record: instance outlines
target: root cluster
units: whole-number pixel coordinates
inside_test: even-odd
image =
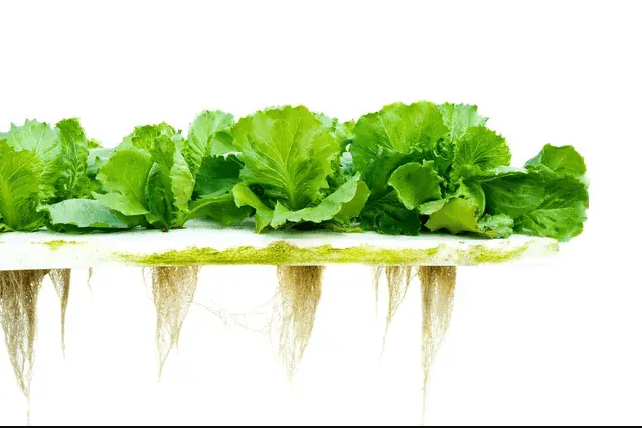
[[[418,268],[418,277],[421,285],[422,305],[422,352],[423,378],[423,402],[425,407],[431,364],[439,348],[450,322],[453,307],[456,277],[456,266],[423,266]]]
[[[321,295],[323,266],[278,266],[277,270],[279,285],[279,291],[282,301],[282,314],[279,342],[280,355],[288,375],[291,380],[296,372],[299,363],[304,353],[309,341],[313,327],[316,311]]]
[[[52,269],[49,274],[54,286],[60,299],[61,309],[61,347],[62,345],[63,355],[65,351],[65,324],[66,310],[69,296],[71,273],[71,269]]]
[[[160,266],[151,268],[153,297],[157,312],[157,332],[156,337],[159,361],[159,378],[162,373],[162,369],[172,347],[177,346],[182,325],[188,310],[192,302],[197,283],[199,266]]]
[[[25,396],[29,398],[30,387],[34,358],[34,344],[37,322],[37,298],[43,280],[49,270],[14,270],[12,271],[0,271],[0,322],[4,331],[5,342],[9,356],[19,387]]]

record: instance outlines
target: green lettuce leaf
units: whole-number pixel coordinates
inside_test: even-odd
[[[120,219],[99,201],[86,199],[69,199],[57,203],[41,207],[39,211],[45,211],[48,215],[48,227],[53,230],[62,232],[81,233],[87,231],[117,229],[125,229],[130,226]]]
[[[394,190],[391,190],[387,195],[374,199],[371,196],[360,214],[361,227],[366,230],[371,230],[386,234],[413,235],[419,234],[422,224],[418,210],[408,210],[399,200]]]
[[[588,191],[586,185],[576,178],[569,176],[561,177],[548,177],[545,182],[543,198],[539,200],[536,207],[515,219],[515,232],[532,235],[550,237],[563,241],[567,241],[583,232],[583,224],[586,219],[586,210],[588,206]]]
[[[316,206],[294,211],[289,210],[279,202],[276,203],[272,220],[270,224],[274,229],[278,228],[288,222],[294,223],[305,222],[322,223],[320,222],[331,220],[340,213],[344,205],[354,199],[357,194],[358,185],[360,176],[356,175],[336,190],[336,191],[325,198]],[[344,218],[348,214],[344,212]]]
[[[375,196],[386,192],[387,183],[393,171],[405,162],[427,160],[429,155],[413,156],[407,159],[411,153],[428,153],[436,151],[439,140],[445,138],[448,133],[448,129],[443,122],[442,115],[438,106],[429,102],[418,102],[410,105],[397,103],[386,106],[378,112],[365,115],[358,120],[354,127],[354,140],[350,146],[350,150],[356,171],[361,173],[364,180]]]
[[[440,199],[442,195],[440,183],[444,181],[438,174],[434,166],[434,161],[424,161],[423,164],[417,162],[407,163],[395,170],[390,178],[389,183],[395,190],[400,201],[409,209],[413,209],[426,202],[432,200]]]
[[[17,231],[22,230],[35,230],[42,225],[42,217],[36,210],[39,200],[39,182],[41,171],[40,159],[32,153],[26,150],[16,150],[4,139],[0,139],[0,229]]]
[[[477,227],[478,207],[469,200],[462,198],[452,198],[446,202],[435,212],[431,215],[426,225],[433,233],[442,229],[447,229],[450,233],[457,234],[463,232],[477,232]]]
[[[462,138],[470,127],[485,126],[488,118],[481,116],[477,113],[477,105],[458,104],[444,103],[439,106],[444,124],[448,129],[447,141],[453,145]]]
[[[0,138],[6,139],[7,143],[16,150],[25,150],[35,155],[40,159],[41,165],[41,171],[39,181],[40,197],[41,201],[47,201],[55,196],[56,192],[56,186],[62,173],[62,146],[57,134],[48,124],[39,122],[32,120],[26,120],[24,125],[19,127],[13,124],[7,134],[0,134]]]
[[[274,215],[274,210],[264,204],[258,196],[244,183],[237,183],[232,190],[232,193],[236,206],[240,208],[243,207],[248,206],[256,210],[255,215],[255,227],[257,232],[260,232],[270,225],[271,222]]]
[[[175,141],[183,139],[180,135],[173,127],[164,122],[156,125],[145,125],[136,127],[133,132],[124,138],[122,145],[125,146],[131,145],[135,147],[151,153],[155,148],[157,138],[164,136],[169,137]]]
[[[196,175],[196,182],[194,191],[197,198],[203,197],[207,195],[212,196],[218,196],[228,192],[238,183],[240,171],[243,167],[243,163],[236,155],[229,155],[225,156],[207,156],[203,158],[201,166]]]
[[[56,194],[58,200],[89,196],[87,170],[88,166],[89,146],[89,142],[82,127],[77,119],[72,118],[60,121],[56,124],[56,128],[61,144],[62,152],[61,161],[61,176],[59,179]]]
[[[356,191],[354,197],[342,205],[340,210],[332,219],[341,225],[349,225],[352,220],[359,215],[368,200],[370,193],[368,187],[364,181],[360,180],[357,183]]]
[[[490,171],[469,177],[466,181],[479,183],[484,191],[486,199],[486,212],[492,215],[506,215],[514,219],[514,232],[554,238],[564,242],[582,232],[588,206],[588,192],[587,185],[579,179],[569,175],[556,174],[547,168],[542,169]]]
[[[254,209],[249,206],[244,206],[238,207],[235,202],[234,195],[230,192],[222,194],[215,194],[209,195],[192,202],[190,206],[189,214],[186,220],[199,217],[205,217],[223,225],[228,225],[239,222],[252,215]]]
[[[574,177],[578,177],[583,176],[586,172],[586,166],[583,157],[570,145],[558,147],[546,144],[542,149],[538,155],[526,162],[525,167],[536,167],[541,165],[549,168],[552,172],[564,175],[570,175]]]
[[[339,144],[334,134],[303,106],[293,107],[287,106],[280,109],[271,109],[259,112],[239,120],[233,129],[235,149],[241,152],[245,166],[241,172],[241,180],[249,185],[258,184],[264,188],[266,197],[277,200],[288,209],[295,211],[319,202],[324,196],[321,190],[327,187],[327,178],[332,170],[332,163],[339,155]]]
[[[97,177],[107,191],[105,194],[93,193],[94,198],[102,203],[108,208],[127,216],[144,215],[149,213],[146,194],[147,180],[153,165],[152,157],[148,152],[134,147],[121,147],[111,156],[106,164],[101,169]]]
[[[482,126],[468,128],[468,129],[457,143],[456,141],[453,164],[457,177],[462,167],[477,167],[483,171],[492,169],[501,166],[509,165],[511,157],[509,149],[503,137],[488,129]]]
[[[234,119],[232,115],[219,110],[215,111],[206,111],[199,114],[190,127],[187,139],[183,148],[183,155],[188,164],[192,174],[196,174],[200,167],[203,159],[208,156],[219,156],[230,152],[234,150],[231,129],[234,124]]]

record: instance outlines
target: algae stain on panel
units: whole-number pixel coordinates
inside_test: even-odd
[[[426,263],[433,259],[442,248],[441,246],[425,249],[387,249],[364,245],[358,247],[342,248],[336,248],[329,245],[324,245],[316,247],[300,247],[280,241],[261,248],[246,246],[237,247],[224,250],[217,250],[210,248],[199,248],[193,247],[183,250],[174,250],[148,255],[143,255],[120,253],[116,255],[125,261],[153,266],[160,265],[224,264],[295,265],[322,265],[336,263],[378,264],[391,265],[422,263]]]
[[[32,242],[35,244],[45,245],[47,246],[52,250],[57,250],[66,245],[77,245],[82,244],[84,243],[79,241],[57,240],[50,240],[52,241],[36,242]]]
[[[498,263],[520,258],[526,251],[529,247],[528,243],[521,246],[510,250],[490,248],[485,247],[482,245],[478,245],[472,246],[465,252],[465,256],[471,264]]]

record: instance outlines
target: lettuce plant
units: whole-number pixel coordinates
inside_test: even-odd
[[[487,119],[478,114],[476,106],[448,104],[437,105],[429,102],[419,102],[409,105],[398,103],[385,106],[382,110],[361,117],[354,127],[355,138],[350,148],[356,171],[362,174],[371,193],[360,215],[361,228],[385,233],[416,235],[423,229],[455,233],[470,233],[487,237],[505,237],[514,232],[531,234],[567,240],[581,232],[588,201],[586,181],[582,178],[585,168],[581,156],[570,146],[559,148],[548,145],[521,170],[508,168],[511,158],[509,149],[503,137],[485,126]]]
[[[53,129],[48,124],[30,120],[25,121],[23,126],[12,125],[8,132],[0,134],[0,230],[36,230],[46,223],[46,215],[40,208],[45,205],[58,202],[66,199],[87,196],[89,192],[86,173],[89,143],[84,131],[76,118],[61,120]]]
[[[369,192],[358,174],[345,179],[338,178],[342,144],[348,140],[340,137],[336,123],[322,116],[313,114],[303,106],[267,109],[241,119],[233,128],[234,148],[241,153],[244,166],[240,173],[240,181],[232,190],[236,204],[240,206],[250,206],[255,209],[255,229],[260,232],[269,226],[274,229],[285,227],[313,227],[331,223],[346,224],[359,213],[365,201],[363,195]],[[335,178],[331,187],[329,177]]]

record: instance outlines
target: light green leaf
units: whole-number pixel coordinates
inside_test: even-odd
[[[261,111],[240,120],[233,129],[235,148],[243,154],[242,158],[246,165],[241,172],[241,180],[248,184],[258,184],[264,187],[266,197],[278,200],[289,210],[298,210],[316,203],[323,197],[321,189],[327,186],[327,177],[332,169],[332,163],[339,155],[339,145],[335,135],[303,106],[293,107],[287,106],[280,109],[272,109]]]
[[[126,216],[131,216],[144,215],[150,212],[148,208],[140,201],[134,199],[127,195],[116,193],[109,193],[105,194],[93,193],[93,197],[107,208],[118,212]]]
[[[89,143],[84,131],[77,119],[72,118],[60,121],[56,125],[56,130],[61,143],[62,152],[61,163],[61,175],[58,186],[56,199],[65,199],[86,196],[88,192],[87,172],[89,151]]]
[[[17,150],[10,146],[5,139],[0,139],[0,222],[6,230],[36,230],[40,225],[41,216],[36,211],[38,200],[39,186],[38,186],[41,167],[38,157],[26,150]]]
[[[583,223],[586,219],[586,210],[588,206],[588,192],[585,184],[572,176],[552,177],[548,176],[543,190],[544,196],[539,200],[536,208],[524,213],[521,217],[515,219],[515,230],[520,233],[554,238],[561,241],[567,241],[581,233],[583,229]]]
[[[452,144],[461,139],[470,127],[483,126],[487,123],[488,118],[481,116],[477,113],[477,106],[475,105],[458,104],[444,103],[439,106],[444,123],[448,129],[448,134],[447,141]]]
[[[358,216],[364,207],[370,195],[370,192],[367,185],[363,181],[359,180],[357,183],[357,187],[356,192],[353,198],[347,202],[343,204],[339,212],[334,216],[334,220],[341,224],[349,224],[352,219]]]
[[[316,206],[294,211],[289,210],[278,201],[275,207],[273,218],[270,224],[275,229],[283,225],[288,222],[294,223],[307,222],[319,223],[333,219],[341,210],[344,204],[352,200],[357,193],[359,179],[359,175],[356,175],[341,186],[334,192],[325,198]]]
[[[428,201],[441,198],[441,189],[440,184],[444,181],[438,174],[434,166],[434,161],[424,161],[423,164],[416,162],[407,163],[395,170],[390,178],[389,183],[395,190],[401,202],[409,209],[413,209],[422,204]]]
[[[94,198],[109,208],[125,215],[136,215],[148,213],[146,189],[149,175],[153,164],[151,155],[145,151],[132,146],[119,148],[101,169],[97,177],[108,193],[103,195],[94,192]]]
[[[133,146],[151,153],[154,149],[156,139],[161,136],[166,136],[172,138],[180,139],[181,137],[173,127],[164,122],[156,125],[149,125],[139,126],[134,129],[134,131],[123,139],[124,145],[133,145]]]
[[[62,147],[59,139],[57,135],[48,124],[31,120],[27,120],[21,128],[13,124],[7,134],[0,134],[0,138],[6,139],[7,143],[16,150],[26,150],[39,158],[41,163],[41,172],[39,180],[40,197],[41,201],[46,201],[55,196],[55,187],[62,173]]]
[[[99,201],[86,199],[69,199],[50,205],[44,206],[41,210],[49,213],[49,220],[51,225],[56,229],[64,229],[69,226],[73,226],[72,231],[79,231],[76,229],[121,229],[128,228],[128,225],[115,216],[110,210]]]
[[[234,150],[231,129],[234,123],[233,115],[218,110],[216,111],[203,111],[191,124],[186,142],[183,148],[183,155],[188,164],[193,176],[199,169],[203,158],[207,156],[219,156],[230,152]]]
[[[556,173],[570,175],[576,177],[583,176],[586,172],[586,166],[583,158],[573,147],[569,145],[558,147],[546,144],[542,149],[538,155],[526,162],[525,167],[535,167],[539,165],[543,165]]]
[[[186,220],[201,217],[206,217],[214,221],[223,225],[228,225],[242,221],[252,214],[253,208],[249,206],[238,207],[235,202],[234,196],[230,193],[215,195],[209,195],[195,201],[190,204],[190,212]]]
[[[477,167],[483,170],[489,170],[504,165],[509,165],[511,156],[508,146],[503,137],[488,129],[482,126],[470,127],[455,146],[455,153],[453,163],[457,173],[462,166]]]
[[[440,209],[431,215],[426,225],[431,231],[435,232],[442,229],[447,229],[450,233],[457,234],[463,232],[477,232],[477,224],[478,208],[469,200],[461,198],[453,198],[445,203]]]
[[[170,171],[171,183],[171,189],[173,196],[173,200],[174,206],[180,211],[186,211],[191,200],[193,191],[195,184],[195,179],[190,171],[187,163],[178,147],[177,147],[174,152],[173,164]]]
[[[397,161],[389,161],[387,157],[394,156],[398,159],[413,152],[431,152],[437,149],[437,142],[448,135],[448,128],[444,125],[439,107],[432,103],[423,101],[408,105],[397,103],[385,106],[380,111],[362,116],[354,126],[354,140],[350,146],[350,151],[352,155],[356,171],[360,172],[373,193],[379,193],[379,186],[373,185],[373,176],[383,177],[383,183],[387,183],[390,173],[401,164]],[[387,169],[381,169],[384,164]]]
[[[260,232],[268,226],[272,220],[275,211],[266,206],[254,192],[245,184],[239,183],[233,187],[232,192],[236,206],[239,207],[250,206],[256,210],[255,217],[255,223],[256,231]]]

